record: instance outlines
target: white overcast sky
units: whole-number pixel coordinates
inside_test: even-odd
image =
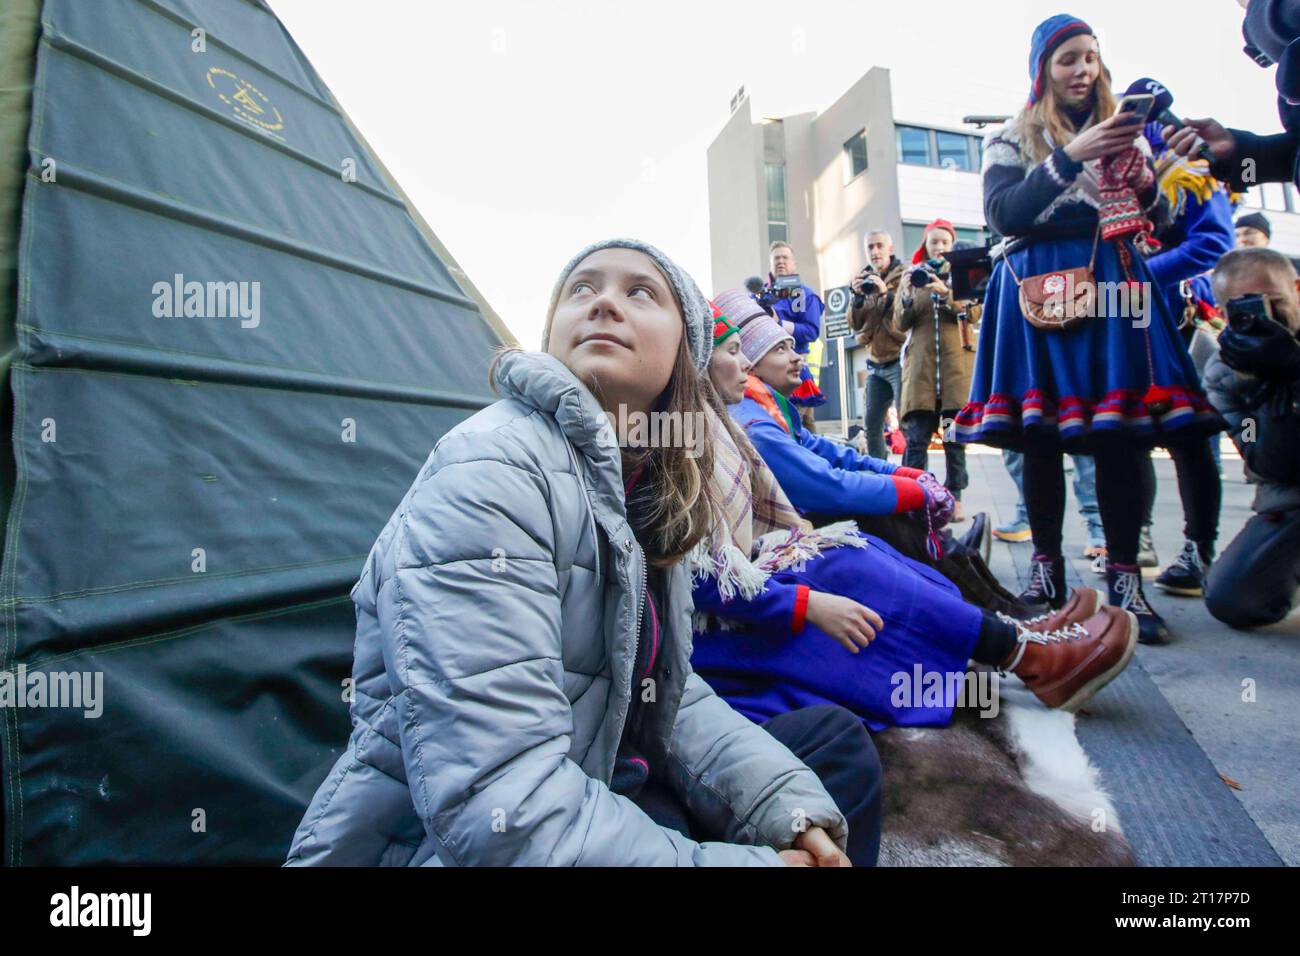
[[[728,118],[730,97],[743,84],[752,98],[754,118],[823,110],[874,64],[894,69],[894,83],[926,83],[932,93],[967,80],[1015,92],[984,111],[1014,113],[1028,91],[1028,43],[1034,25],[1064,8],[1041,0],[937,0],[905,2],[657,0],[474,0],[270,0],[272,7],[423,215],[525,347],[537,347],[549,293],[561,265],[587,242],[614,235],[636,236],[656,244],[691,272],[707,295],[711,290],[705,150]],[[1090,22],[1101,36],[1103,54],[1120,89],[1139,76],[1154,76],[1173,90],[1179,115],[1210,115],[1258,132],[1279,131],[1272,70],[1261,70],[1242,53],[1241,11],[1235,0],[1085,0],[1063,9]]]

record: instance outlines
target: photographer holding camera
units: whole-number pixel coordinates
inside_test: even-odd
[[[1219,620],[1238,629],[1262,626],[1282,620],[1291,610],[1300,581],[1300,340],[1300,278],[1288,258],[1268,248],[1239,248],[1226,254],[1215,269],[1213,283],[1217,301],[1226,303],[1229,324],[1219,338],[1220,354],[1207,365],[1204,382],[1212,402],[1230,423],[1230,433],[1245,462],[1249,479],[1258,486],[1252,507],[1255,514],[1208,572],[1206,607]]]
[[[1192,157],[1207,152],[1213,174],[1228,184],[1234,192],[1244,192],[1252,186],[1264,183],[1293,181],[1300,189],[1300,42],[1300,2],[1296,0],[1237,0],[1246,10],[1243,28],[1247,54],[1261,67],[1277,66],[1275,83],[1278,93],[1278,111],[1285,133],[1263,135],[1227,128],[1214,119],[1187,119],[1183,128],[1167,127],[1164,132],[1170,148],[1179,155]]]
[[[902,379],[901,348],[907,337],[893,326],[894,301],[904,274],[904,265],[895,255],[891,236],[885,230],[874,230],[866,235],[864,242],[869,264],[851,283],[853,297],[849,318],[857,342],[867,348],[864,424],[868,453],[871,457],[888,460],[888,453],[884,438],[884,424],[889,405],[901,403]]]
[[[902,462],[907,467],[927,470],[929,442],[943,419],[951,419],[966,402],[969,394],[975,353],[966,328],[979,320],[979,307],[975,302],[954,302],[951,286],[951,265],[942,255],[951,251],[956,240],[955,226],[942,218],[926,226],[922,245],[913,256],[913,267],[902,276],[894,305],[894,330],[907,336],[902,365],[901,427],[908,443]],[[952,521],[964,520],[960,497],[968,482],[965,447],[944,435],[945,485],[957,501]]]

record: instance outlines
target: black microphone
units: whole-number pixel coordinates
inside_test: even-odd
[[[1173,127],[1177,131],[1187,128],[1187,124],[1171,111],[1174,98],[1171,92],[1162,84],[1152,78],[1143,78],[1133,82],[1124,94],[1152,94],[1155,98],[1150,116],[1160,123],[1162,128]],[[1210,162],[1215,162],[1210,152],[1208,144],[1203,143],[1195,155]]]
[[[764,280],[757,276],[751,276],[745,280],[744,285],[746,289],[750,294],[755,295],[761,294],[765,286]]]

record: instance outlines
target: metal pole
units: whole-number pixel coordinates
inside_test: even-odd
[[[842,335],[837,340],[838,381],[842,416],[842,436],[847,442],[849,430],[849,396],[847,390],[847,376],[845,339]]]

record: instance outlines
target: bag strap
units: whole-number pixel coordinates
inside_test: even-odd
[[[1099,222],[1098,228],[1095,234],[1088,269],[1090,273],[1095,273],[1095,262],[1101,234],[1101,227]],[[1002,258],[1018,288],[1023,286],[1023,282],[1016,273],[1010,261],[1010,253]]]

